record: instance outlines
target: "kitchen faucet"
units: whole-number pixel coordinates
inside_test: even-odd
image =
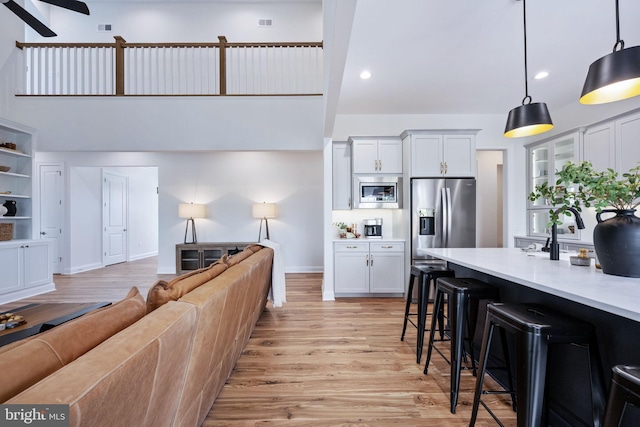
[[[557,225],[554,223],[552,227],[551,242],[550,251],[550,260],[559,260],[559,244],[557,240]],[[572,212],[576,219],[576,224],[579,229],[584,229],[585,227],[582,219],[577,209],[568,206],[567,210]],[[562,210],[561,208],[553,212],[556,214]]]

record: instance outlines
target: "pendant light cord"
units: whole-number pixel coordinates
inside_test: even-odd
[[[619,8],[619,0],[615,0],[616,8],[616,42],[613,48],[613,51],[616,52],[617,48],[620,47],[620,51],[624,49],[624,42],[625,41],[621,40],[620,33],[620,29]]]
[[[523,18],[524,26],[523,24],[524,30],[524,58],[525,90],[525,97],[522,101],[522,105],[525,105],[525,103],[530,104],[532,100],[528,93],[528,83],[527,60],[527,42],[526,19],[526,0],[523,0]]]

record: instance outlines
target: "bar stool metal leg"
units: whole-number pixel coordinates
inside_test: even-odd
[[[415,276],[411,273],[410,277],[407,297],[405,309],[403,327],[401,337],[401,341],[404,341],[405,334],[407,326],[409,320],[411,301],[411,296],[413,292],[413,288],[415,279]]]

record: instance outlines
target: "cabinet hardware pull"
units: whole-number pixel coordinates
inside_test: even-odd
[[[373,266],[374,258],[372,254],[370,257],[370,266]]]
[[[382,246],[383,249],[389,249],[393,248],[393,246]]]
[[[448,165],[445,161],[444,163],[444,173],[447,174],[448,170]]]
[[[369,266],[369,255],[366,255],[366,266]]]

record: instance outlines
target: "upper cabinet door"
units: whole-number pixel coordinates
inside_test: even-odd
[[[475,134],[452,133],[448,134],[410,134],[410,177],[475,177],[476,170]]]
[[[352,145],[353,151],[353,173],[378,173],[378,140],[354,140]]]
[[[351,145],[347,142],[333,142],[332,149],[332,158],[333,210],[347,210],[351,209],[351,185],[352,181],[351,170]]]
[[[615,139],[613,122],[588,128],[584,134],[583,143],[583,160],[591,162],[595,169],[600,170],[605,170],[608,168],[615,168],[615,148],[614,139]]]
[[[402,140],[378,140],[378,155],[379,173],[392,174],[402,174]]]
[[[411,135],[410,148],[411,155],[410,160],[412,177],[428,177],[441,176],[443,171],[442,164],[443,152],[442,154],[443,144],[443,135]]]
[[[640,159],[640,114],[629,116],[616,121],[616,137],[619,155],[618,170],[620,174],[628,172],[632,168],[638,166]]]
[[[402,141],[399,139],[383,139],[379,140],[361,139],[353,139],[352,145],[353,151],[353,174],[402,174]]]
[[[475,135],[444,135],[443,150],[444,175],[454,177],[474,177],[476,167],[475,144]]]

